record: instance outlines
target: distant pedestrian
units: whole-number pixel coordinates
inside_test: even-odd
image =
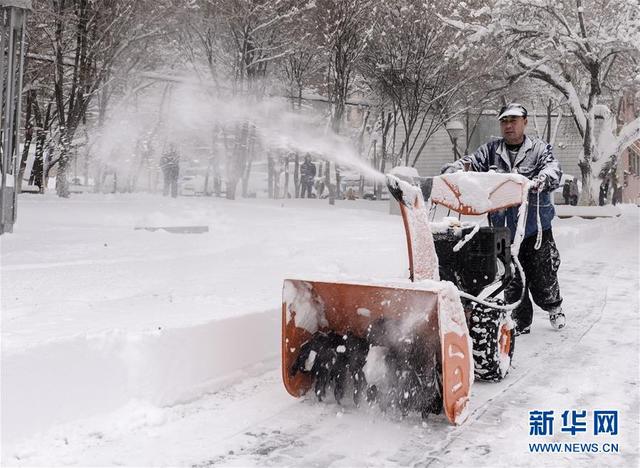
[[[579,189],[578,184],[576,179],[575,178],[571,180],[570,193],[570,204],[575,207],[578,203],[579,193]]]
[[[309,154],[307,154],[304,159],[304,163],[300,167],[301,198],[305,198],[305,192],[307,197],[308,198],[312,198],[312,192],[314,181],[316,174],[316,166],[311,162],[311,158]]]
[[[571,179],[566,179],[563,185],[563,189],[562,193],[565,205],[569,205],[570,203]]]
[[[180,156],[177,150],[175,143],[170,143],[167,149],[161,157],[160,164],[163,174],[164,181],[163,196],[168,196],[170,192],[172,197],[176,198],[178,194],[179,164]]]
[[[615,207],[618,203],[622,203],[622,187],[616,187],[613,191],[612,199],[612,203]]]
[[[607,200],[608,185],[609,185],[607,181],[602,181],[600,185],[599,194],[599,206],[602,206],[606,204]]]

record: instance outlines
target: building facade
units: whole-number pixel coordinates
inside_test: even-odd
[[[582,148],[582,140],[570,115],[559,116],[552,115],[551,120],[552,137],[557,126],[557,131],[553,140],[554,154],[559,161],[564,173],[577,177],[581,176],[578,164],[579,158]],[[432,176],[440,173],[440,168],[446,163],[454,161],[454,154],[453,145],[446,130],[442,127],[430,139],[416,164],[416,168],[421,176]],[[459,155],[470,154],[487,141],[500,136],[500,127],[495,113],[487,113],[480,115],[466,152],[463,144],[457,144]],[[530,115],[528,121],[527,134],[531,136],[539,136],[543,138],[544,129],[547,117],[546,115]],[[470,121],[474,121],[478,116],[471,116]]]
[[[622,203],[634,203],[640,205],[640,139],[636,140],[622,153],[618,162],[618,179],[622,184],[622,190],[621,199]],[[620,102],[618,116],[618,123],[619,127],[640,117],[640,106],[637,105],[637,94],[631,91],[624,94]]]

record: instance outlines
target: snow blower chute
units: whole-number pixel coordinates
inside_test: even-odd
[[[329,388],[338,402],[352,393],[354,404],[377,402],[384,410],[393,409],[405,414],[416,410],[424,416],[444,411],[449,421],[458,425],[464,421],[474,376],[486,380],[501,380],[508,372],[514,344],[514,334],[509,312],[516,304],[506,304],[496,297],[513,276],[509,230],[505,227],[480,226],[453,218],[431,225],[421,189],[388,175],[387,185],[391,194],[399,202],[406,235],[409,261],[409,279],[361,283],[312,281],[288,279],[284,281],[282,309],[282,368],[284,384],[291,396],[300,397],[312,388],[321,401]],[[521,204],[526,207],[528,180],[520,175],[488,173],[455,173],[434,177],[430,201],[462,214],[478,215]]]

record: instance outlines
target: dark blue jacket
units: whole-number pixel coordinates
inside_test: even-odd
[[[543,231],[550,228],[555,211],[551,198],[551,192],[559,187],[562,172],[558,162],[553,155],[552,146],[538,138],[526,137],[516,157],[512,168],[507,149],[503,138],[493,140],[480,147],[472,154],[464,157],[454,163],[447,165],[445,169],[452,168],[456,170],[463,170],[465,162],[471,164],[471,170],[479,172],[488,172],[493,165],[497,172],[518,173],[530,179],[540,175],[544,176],[543,188],[539,195],[539,205],[537,193],[532,191],[529,196],[529,203],[525,233],[525,238],[537,234],[537,211],[540,210],[541,226]],[[491,214],[492,221],[496,226],[506,225],[510,228],[513,240],[516,231],[518,206]]]

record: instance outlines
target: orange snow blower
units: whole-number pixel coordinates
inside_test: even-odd
[[[300,397],[313,387],[318,399],[324,399],[327,387],[332,388],[339,403],[347,390],[352,390],[354,402],[379,403],[384,410],[395,409],[402,412],[419,411],[424,418],[430,413],[444,412],[450,423],[459,424],[466,418],[471,386],[475,377],[486,380],[500,380],[508,373],[514,346],[514,331],[509,312],[518,304],[505,304],[497,296],[512,278],[511,238],[506,227],[481,226],[450,217],[439,223],[429,223],[429,213],[420,188],[388,175],[387,184],[390,192],[399,203],[407,241],[409,264],[409,280],[362,282],[328,282],[288,279],[284,281],[282,308],[282,372],[285,388],[293,397]],[[434,176],[430,196],[431,203],[442,205],[461,214],[479,215],[521,204],[526,208],[528,180],[516,174],[476,173],[466,172]]]

